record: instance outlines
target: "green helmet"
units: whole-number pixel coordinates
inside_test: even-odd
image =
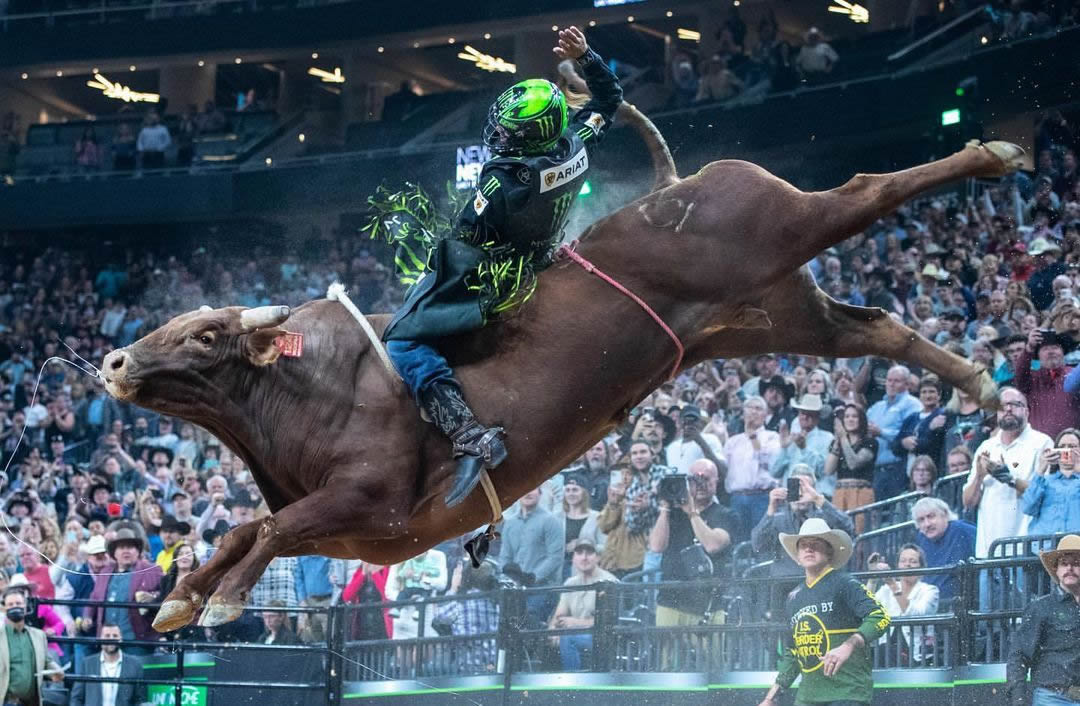
[[[555,84],[543,79],[530,79],[515,84],[500,95],[490,108],[483,134],[484,141],[494,152],[507,153],[540,154],[548,151],[557,143],[569,121],[566,101],[562,92]]]

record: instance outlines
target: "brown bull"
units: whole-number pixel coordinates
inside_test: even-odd
[[[216,555],[169,594],[154,626],[165,631],[188,623],[209,596],[201,622],[213,626],[237,617],[255,583],[273,557],[316,553],[389,565],[482,525],[490,518],[489,504],[480,490],[451,510],[441,500],[455,468],[446,439],[422,420],[403,386],[386,373],[363,333],[340,303],[319,299],[290,312],[284,307],[208,309],[181,315],[139,341],[107,355],[102,368],[109,392],[119,399],[195,422],[219,437],[247,462],[274,515],[233,529]],[[631,109],[631,117],[650,144],[658,177],[653,191],[590,227],[578,252],[642,297],[671,326],[687,347],[683,367],[714,358],[780,351],[835,357],[877,356],[907,361],[933,371],[987,405],[995,405],[996,393],[988,375],[895,322],[884,311],[840,304],[820,291],[804,264],[821,251],[862,230],[924,190],[961,178],[999,176],[1014,168],[1023,151],[1007,143],[974,144],[945,159],[894,174],[860,175],[830,191],[804,193],[750,162],[716,161],[687,179],[677,179],[665,145],[651,124]],[[480,416],[505,426],[511,458],[492,475],[500,499],[505,507],[568,464],[621,421],[629,409],[665,380],[677,355],[672,341],[634,302],[576,264],[565,261],[542,272],[536,293],[514,316],[471,335],[441,344]],[[285,330],[304,334],[303,356],[281,358],[273,340]],[[371,324],[381,332],[389,317],[374,316]]]

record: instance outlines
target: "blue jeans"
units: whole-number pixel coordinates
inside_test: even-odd
[[[424,394],[436,383],[443,382],[456,384],[452,370],[447,361],[435,348],[427,344],[416,341],[390,340],[386,346],[389,357],[415,400],[419,403],[423,400]]]
[[[563,671],[578,671],[582,669],[583,659],[583,652],[592,648],[592,636],[587,634],[559,636],[559,649]]]
[[[1079,702],[1070,699],[1063,695],[1045,688],[1035,688],[1033,692],[1032,706],[1076,706]]]
[[[732,493],[730,507],[739,519],[738,528],[738,536],[734,538],[733,544],[749,539],[752,530],[764,515],[768,507],[768,490],[749,494]]]

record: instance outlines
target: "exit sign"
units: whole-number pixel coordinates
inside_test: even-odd
[[[941,125],[945,126],[957,124],[961,121],[961,113],[959,109],[952,109],[941,112]]]

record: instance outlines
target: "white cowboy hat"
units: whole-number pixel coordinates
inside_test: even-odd
[[[104,537],[100,535],[94,535],[84,544],[80,546],[80,550],[86,555],[93,555],[107,552],[106,542]]]
[[[1048,252],[1061,252],[1061,248],[1055,243],[1043,237],[1037,237],[1029,244],[1028,253],[1032,255],[1039,255]]]
[[[798,534],[779,533],[779,540],[790,558],[798,564],[798,555],[797,544],[799,539],[806,538],[817,538],[826,542],[833,548],[833,557],[830,565],[834,568],[839,568],[848,562],[853,552],[852,540],[848,534],[842,530],[830,529],[825,520],[818,518],[809,518],[801,526]]]
[[[820,395],[812,393],[806,393],[796,402],[791,404],[792,409],[810,412],[820,412],[823,407],[822,401]]]
[[[1058,559],[1064,554],[1080,554],[1080,535],[1073,534],[1069,534],[1060,539],[1056,550],[1050,550],[1044,551],[1039,554],[1041,562],[1052,578],[1056,582],[1057,580],[1056,573],[1057,563]]]

